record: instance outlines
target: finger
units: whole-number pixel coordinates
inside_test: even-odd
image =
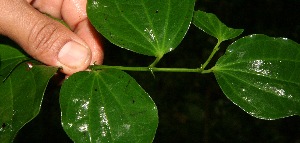
[[[42,14],[35,9],[25,1],[15,0],[0,0],[0,8],[2,13],[0,16],[0,33],[9,37],[19,43],[22,48],[30,55],[36,59],[48,65],[59,66],[63,68],[63,72],[70,75],[78,71],[85,70],[89,65],[91,61],[91,52],[87,44],[79,37],[67,28],[58,22]]]
[[[77,25],[77,26],[74,32],[82,39],[87,43],[92,53],[92,57],[90,65],[91,64],[102,64],[104,56],[103,51],[102,45],[100,41],[100,35],[95,31],[93,27],[88,20],[86,20],[81,22]]]
[[[56,18],[61,19],[62,17],[61,18],[61,14],[60,12],[63,0],[27,0],[28,4],[29,3],[38,10],[42,12],[46,13]]]
[[[90,23],[87,17],[86,10],[86,6],[87,0],[56,0],[52,1],[46,0],[36,0],[34,1],[28,0],[34,7],[41,11],[45,13],[47,13],[57,18],[62,18],[68,25],[79,37],[85,41],[90,48],[92,53],[92,57],[91,64],[95,63],[97,64],[101,64],[103,60],[104,55],[103,54],[103,49],[101,44],[99,38],[100,37],[98,33]]]

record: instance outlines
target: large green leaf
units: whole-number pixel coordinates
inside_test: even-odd
[[[17,132],[28,122],[36,116],[39,112],[43,96],[49,80],[56,72],[58,68],[43,66],[45,65],[37,65],[29,63],[23,63],[16,66],[9,76],[4,82],[0,81],[3,84],[0,84],[0,124],[3,126],[0,126],[0,141],[4,143],[12,142]]]
[[[135,80],[123,71],[115,70],[102,70],[100,71],[82,72],[76,73],[67,79],[63,84],[61,91],[60,101],[62,114],[62,123],[64,129],[73,141],[86,143],[91,142],[128,142],[132,143],[137,142],[143,143],[152,142],[158,123],[157,107],[147,93],[137,84]]]
[[[234,38],[240,35],[243,31],[243,29],[237,29],[229,28],[218,19],[217,16],[211,13],[207,13],[202,11],[196,11],[194,12],[193,23],[194,25],[201,29],[208,34],[216,38],[220,41],[223,41]]]
[[[0,81],[4,81],[2,80],[6,79],[13,69],[19,64],[25,60],[28,60],[29,58],[17,49],[12,47],[8,45],[6,45],[0,44]],[[0,82],[1,85],[2,82]]]
[[[119,46],[141,54],[159,57],[177,47],[185,35],[192,19],[193,11],[195,0],[161,0],[157,1],[151,0],[88,0],[87,9],[88,17],[95,28],[106,38],[111,42]]]
[[[238,40],[236,42],[229,46],[224,56],[219,59],[215,67],[213,67],[213,71],[221,88],[227,97],[248,113],[256,117],[266,119],[274,119],[294,115],[299,115],[300,109],[300,45],[292,41],[285,38],[273,38],[262,35],[251,35]]]

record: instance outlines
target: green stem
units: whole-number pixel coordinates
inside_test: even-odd
[[[142,71],[159,72],[185,72],[196,73],[200,73],[204,74],[205,73],[209,73],[213,71],[211,70],[204,70],[200,68],[191,69],[189,68],[164,68],[148,67],[130,67],[116,66],[100,65],[94,65],[90,66],[90,69],[94,70],[111,69],[115,69],[127,71]]]
[[[219,47],[222,41],[218,40],[218,42],[215,46],[212,52],[204,64],[203,65],[202,64],[200,68],[203,70],[204,70],[215,54],[219,49]]]
[[[218,40],[218,42],[215,46],[212,52],[204,64],[199,68],[193,68],[195,69],[187,68],[158,68],[154,66],[160,61],[163,56],[158,56],[152,64],[148,67],[131,67],[117,66],[99,65],[93,65],[89,67],[89,68],[93,70],[112,69],[116,69],[126,71],[149,71],[153,73],[154,72],[181,72],[188,73],[186,72],[193,73],[199,73],[204,74],[213,72],[213,70],[212,68],[208,70],[204,70],[207,65],[211,60],[215,54],[219,49],[219,47],[222,41]]]
[[[148,66],[151,67],[155,67],[158,62],[160,61],[163,56],[164,55],[156,57],[155,61],[150,65]]]

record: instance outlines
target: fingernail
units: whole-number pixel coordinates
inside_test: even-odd
[[[58,55],[58,61],[64,65],[70,68],[77,68],[83,65],[87,62],[90,55],[89,52],[90,52],[89,49],[76,42],[72,41],[70,41],[63,46]]]

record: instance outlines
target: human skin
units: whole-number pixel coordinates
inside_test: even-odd
[[[0,34],[10,38],[16,42],[31,56],[47,65],[62,67],[62,72],[68,75],[87,69],[90,64],[102,64],[103,58],[103,49],[99,40],[99,35],[90,23],[87,17],[86,10],[86,0],[0,0]],[[53,17],[61,19],[65,21],[69,28],[51,18],[43,13],[49,14]]]

